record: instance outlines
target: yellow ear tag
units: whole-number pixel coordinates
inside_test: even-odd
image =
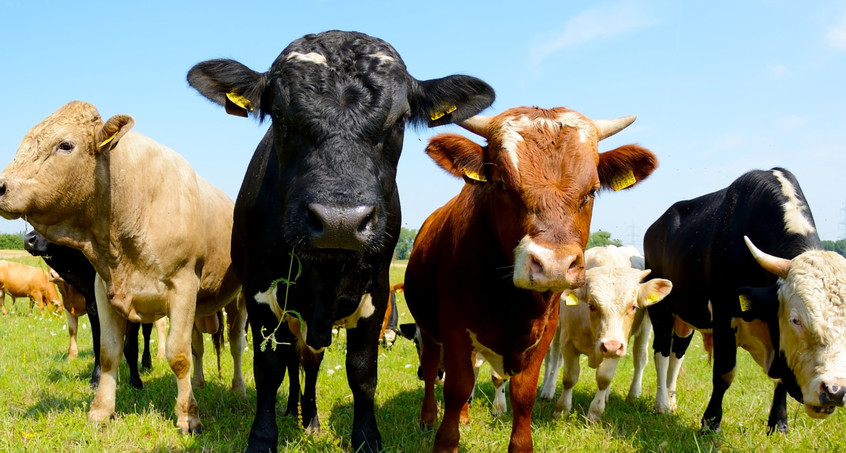
[[[487,182],[487,180],[484,176],[479,174],[479,173],[464,169],[464,172],[465,178],[474,181],[481,183],[483,183]]]
[[[739,301],[741,309],[744,312],[750,311],[752,308],[752,304],[750,300],[744,295],[740,295],[739,297]]]
[[[655,292],[651,292],[650,294],[649,292],[647,299],[650,303],[654,303],[660,301],[661,299],[660,295],[659,294]]]
[[[238,94],[234,91],[226,93],[226,98],[228,102],[225,103],[225,108],[227,113],[234,115],[246,117],[248,112],[253,110],[250,100]]]
[[[578,304],[578,299],[576,295],[574,293],[570,292],[564,299],[564,301],[565,305],[570,306],[577,306]]]
[[[457,106],[452,105],[450,106],[445,106],[445,108],[441,110],[437,110],[430,113],[430,119],[433,121],[437,120],[457,110]]]
[[[613,178],[610,184],[614,191],[618,191],[634,185],[637,181],[631,169],[626,172]]]
[[[111,142],[117,135],[118,132],[117,131],[105,140],[98,145],[98,149],[101,149]]]

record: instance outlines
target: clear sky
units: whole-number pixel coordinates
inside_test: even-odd
[[[516,105],[567,106],[595,119],[637,114],[636,123],[600,144],[600,151],[636,142],[657,154],[661,165],[649,179],[627,192],[602,192],[595,206],[592,228],[641,247],[644,230],[674,202],[721,189],[745,171],[782,166],[796,173],[812,209],[822,239],[846,238],[846,112],[846,4],[841,0],[798,3],[794,1],[523,1],[381,2],[319,1],[217,2],[213,1],[77,2],[0,0],[0,82],[3,110],[0,126],[0,168],[10,163],[25,132],[66,102],[76,99],[95,104],[104,118],[127,113],[136,119],[136,130],[182,153],[200,174],[235,199],[249,160],[267,125],[227,115],[188,86],[184,76],[193,64],[211,58],[233,58],[258,71],[265,71],[285,46],[302,35],[332,29],[355,30],[385,39],[399,51],[413,76],[423,80],[461,72],[482,78],[495,88],[498,100],[482,114],[494,114]],[[464,132],[452,126],[430,130],[408,130],[398,175],[405,227],[416,229],[430,213],[459,191],[462,182],[449,177],[422,153],[428,138],[439,132]],[[0,233],[27,230],[23,221],[0,220]]]

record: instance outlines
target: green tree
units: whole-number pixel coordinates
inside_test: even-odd
[[[832,251],[836,252],[842,256],[846,257],[846,239],[842,239],[837,241],[822,240],[822,245],[825,250]]]
[[[605,246],[610,245],[623,246],[622,241],[618,239],[611,239],[611,234],[612,233],[600,230],[590,234],[586,249],[589,249],[593,247]]]
[[[24,232],[20,232],[15,234],[0,234],[0,249],[9,250],[24,250],[24,245],[23,238],[25,234]]]
[[[399,239],[396,246],[394,254],[394,259],[405,260],[409,258],[412,248],[414,240],[418,231],[416,229],[412,230],[402,227],[400,232]]]

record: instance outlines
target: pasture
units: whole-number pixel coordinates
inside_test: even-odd
[[[28,315],[28,300],[11,301],[7,295],[6,305],[14,311],[0,321],[0,451],[106,451],[139,452],[178,451],[231,452],[245,449],[255,403],[251,340],[244,358],[247,399],[229,393],[232,362],[227,350],[221,356],[222,376],[217,375],[210,338],[206,340],[206,389],[195,389],[204,433],[194,437],[178,435],[174,426],[175,380],[164,359],[153,359],[153,370],[142,374],[145,387],[141,392],[129,387],[127,365],[121,363],[115,418],[99,427],[85,421],[93,393],[87,386],[93,364],[90,327],[87,318],[80,319],[79,358],[69,363],[66,356],[68,339],[64,316]],[[599,423],[589,423],[584,418],[595,390],[594,373],[582,360],[582,376],[574,392],[574,412],[568,417],[553,420],[554,402],[537,402],[532,425],[536,452],[585,451],[627,452],[756,451],[846,451],[846,417],[842,408],[827,420],[810,420],[799,403],[788,400],[790,434],[766,437],[766,423],[773,385],[745,352],[740,352],[737,379],[725,397],[722,433],[698,436],[699,421],[710,393],[711,368],[697,333],[679,378],[679,409],[674,415],[657,416],[652,410],[656,374],[651,359],[644,376],[643,398],[629,406],[624,399],[633,370],[630,356],[620,361],[604,419]],[[418,425],[422,383],[416,379],[417,358],[412,342],[399,338],[391,350],[380,350],[377,418],[387,452],[430,452],[435,432],[422,432]],[[287,381],[281,386],[278,401],[281,451],[325,452],[346,451],[352,420],[352,399],[344,371],[344,334],[342,330],[326,353],[318,383],[318,404],[322,433],[306,437],[293,417],[281,416],[287,396]],[[461,428],[461,452],[502,452],[508,447],[511,412],[498,419],[490,415],[493,390],[487,365],[482,368],[471,415],[471,424]],[[392,267],[391,283],[402,281],[404,266],[400,262]],[[399,300],[400,322],[412,321],[401,294]],[[40,261],[27,257],[11,259],[32,264]]]

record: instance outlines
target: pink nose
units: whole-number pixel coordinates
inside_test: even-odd
[[[608,357],[620,357],[624,355],[625,351],[625,345],[619,341],[610,340],[600,343],[600,352],[603,356]]]

